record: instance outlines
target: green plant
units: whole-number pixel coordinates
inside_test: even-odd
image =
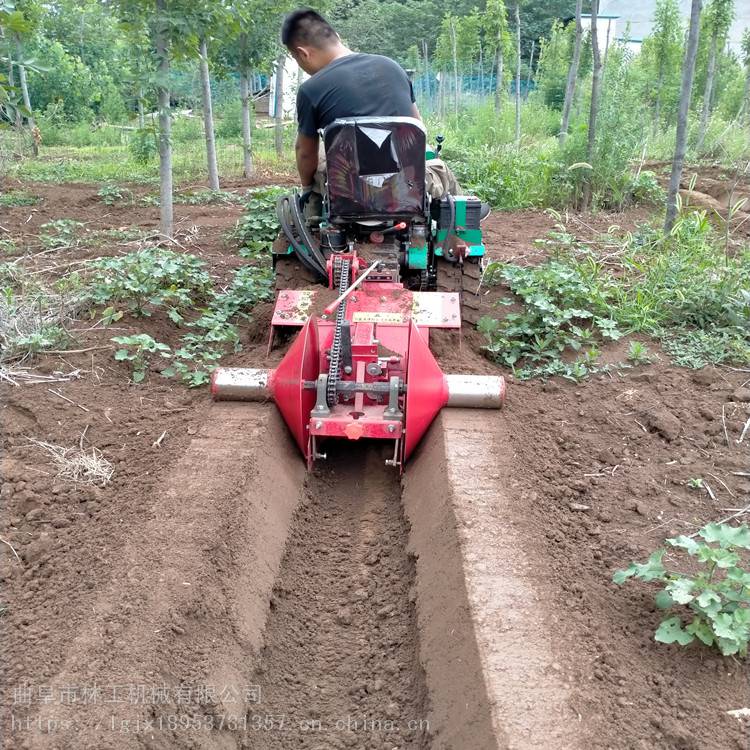
[[[692,614],[692,620],[686,625],[680,613],[663,619],[655,632],[655,641],[687,645],[697,639],[708,646],[716,646],[723,655],[739,654],[746,657],[750,638],[750,573],[744,566],[743,557],[750,548],[750,530],[747,525],[733,526],[726,523],[709,523],[693,536],[680,536],[665,540],[672,549],[686,552],[694,560],[690,568],[698,572],[687,573],[667,569],[663,562],[669,550],[664,547],[652,553],[646,563],[633,563],[626,569],[617,571],[612,578],[615,583],[622,584],[631,577],[648,582],[660,582],[664,587],[654,596],[657,607],[666,610],[685,605]]]
[[[627,357],[628,361],[635,365],[651,363],[652,359],[649,353],[647,345],[637,340],[633,340],[628,343],[629,345]]]
[[[493,263],[488,266],[485,276],[489,283],[505,283],[522,305],[521,311],[508,313],[500,319],[483,317],[477,326],[487,339],[485,348],[493,359],[512,368],[515,375],[522,379],[542,376],[561,375],[576,381],[596,370],[599,351],[595,344],[598,339],[618,340],[623,334],[612,314],[610,300],[611,292],[593,260],[579,265],[552,259],[539,267],[523,267],[507,264]],[[580,352],[572,362],[564,357],[565,351]]]
[[[59,219],[43,224],[40,228],[42,231],[39,238],[43,246],[48,249],[59,249],[73,247],[78,245],[80,241],[77,235],[84,226],[82,222],[70,219]]]
[[[177,193],[174,197],[174,203],[190,205],[206,205],[217,204],[230,205],[242,202],[242,197],[232,192],[221,190],[199,189],[201,190],[193,190]]]
[[[96,305],[108,305],[116,309],[121,305],[136,315],[150,315],[152,307],[172,307],[170,314],[179,316],[179,310],[193,305],[207,294],[210,288],[210,278],[205,269],[205,263],[196,256],[155,247],[148,248],[119,257],[103,258],[93,264],[94,273],[89,284],[90,301]]]
[[[166,358],[170,357],[171,351],[168,345],[155,341],[152,337],[146,334],[135,334],[137,335],[112,337],[112,341],[123,347],[116,350],[114,356],[117,361],[127,361],[132,363],[132,381],[138,384],[144,380],[149,364],[150,355],[156,355]]]
[[[158,148],[156,130],[152,127],[143,127],[136,130],[129,139],[128,146],[130,154],[136,163],[142,165],[146,165],[153,161],[158,152]]]
[[[653,172],[645,169],[633,177],[628,188],[633,201],[637,203],[645,203],[655,205],[661,205],[666,198],[666,194],[658,180],[657,175]]]
[[[97,194],[104,204],[111,206],[119,204],[132,204],[134,200],[133,192],[127,188],[121,187],[114,183],[106,182],[99,190]]]
[[[704,489],[704,483],[703,479],[699,477],[689,478],[686,482],[686,486],[692,489]]]
[[[279,226],[275,211],[276,202],[280,194],[287,192],[289,188],[277,187],[268,187],[250,191],[243,215],[236,225],[232,233],[232,238],[239,244],[239,252],[242,257],[255,257],[267,251],[279,232]]]
[[[37,205],[42,199],[26,191],[18,190],[11,190],[9,191],[0,193],[0,207],[15,207]]]

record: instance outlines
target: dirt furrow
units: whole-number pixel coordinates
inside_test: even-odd
[[[297,748],[328,749],[356,747],[365,750],[419,749],[429,747],[426,687],[418,656],[417,627],[414,606],[414,562],[407,552],[408,528],[402,514],[398,474],[385,466],[377,447],[349,443],[330,455],[307,480],[305,495],[293,523],[282,568],[275,585],[262,659],[255,678],[263,695],[252,722],[265,722],[266,732],[251,732],[251,747],[266,750]]]

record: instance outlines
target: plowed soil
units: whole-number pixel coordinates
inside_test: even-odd
[[[81,327],[73,353],[42,357],[32,364],[41,372],[80,370],[72,382],[2,387],[3,473],[0,560],[4,747],[11,749],[202,748],[447,748],[421,722],[432,708],[419,657],[423,628],[414,611],[415,563],[406,551],[410,531],[400,511],[400,486],[375,447],[334,455],[305,481],[303,466],[271,406],[211,403],[203,390],[192,391],[154,374],[140,387],[128,383],[129,369],[106,349],[111,334]],[[507,409],[487,421],[487,431],[509,472],[506,509],[535,581],[536,607],[555,647],[548,671],[570,696],[566,715],[583,747],[605,750],[746,750],[749,726],[726,712],[750,706],[748,663],[694,645],[684,649],[653,642],[659,618],[648,585],[612,585],[612,571],[649,554],[668,535],[693,532],[706,522],[725,517],[750,503],[750,441],[737,442],[750,413],[749,372],[713,368],[692,372],[671,367],[663,357],[657,363],[577,384],[509,381]],[[157,209],[102,207],[95,186],[27,186],[43,203],[4,211],[0,224],[18,242],[32,243],[41,223],[72,217],[97,229],[156,223]],[[225,236],[240,214],[236,206],[177,206],[178,221],[196,228],[186,249],[206,258],[218,279],[242,262]],[[492,256],[536,263],[542,251],[532,243],[555,223],[544,213],[495,214],[486,225]],[[87,487],[56,478],[52,463],[29,439],[101,449],[116,470],[107,487]],[[465,329],[460,349],[454,339],[434,339],[444,369],[454,372],[498,372],[481,354],[478,333]],[[233,362],[263,365],[267,307],[242,331],[246,349]],[[72,261],[128,250],[116,245],[79,248],[35,261],[57,275]],[[575,218],[591,226],[632,226],[644,213]],[[122,320],[119,333],[141,331],[139,320]],[[465,606],[453,578],[445,578],[459,608]],[[279,715],[295,722],[290,733],[278,731]],[[365,718],[380,721],[361,732],[350,728]],[[688,479],[703,478],[705,489],[691,489]],[[155,319],[153,336],[169,324]],[[490,750],[490,746],[465,746],[453,750]]]

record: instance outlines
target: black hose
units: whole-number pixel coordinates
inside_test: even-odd
[[[325,257],[320,251],[318,246],[308,229],[300,208],[299,195],[295,193],[290,196],[290,205],[291,213],[295,226],[301,237],[306,248],[310,249],[310,254],[321,267],[325,276],[327,276],[327,266]]]
[[[278,220],[282,230],[292,246],[301,263],[309,270],[323,279],[327,278],[325,259],[320,262],[321,254],[317,253],[320,258],[312,254],[297,238],[287,215],[287,209],[294,221],[294,215],[289,206],[290,199],[294,201],[294,197],[286,194],[279,197],[276,204],[276,212]]]

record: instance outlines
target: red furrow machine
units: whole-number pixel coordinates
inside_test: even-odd
[[[467,303],[462,278],[476,279],[484,253],[479,226],[479,201],[465,196],[429,200],[425,188],[425,138],[422,124],[407,118],[364,118],[335,122],[324,133],[327,161],[326,197],[315,229],[303,218],[298,196],[283,196],[277,207],[283,234],[273,249],[278,292],[272,321],[269,352],[279,329],[301,328],[280,364],[275,369],[219,368],[213,373],[211,391],[216,400],[274,400],[308,464],[325,457],[322,444],[330,438],[392,440],[394,453],[385,463],[402,469],[442,406],[501,408],[506,393],[503,377],[444,374],[428,346],[431,328],[454,329],[460,335],[462,304]],[[290,288],[319,283],[331,290]]]

